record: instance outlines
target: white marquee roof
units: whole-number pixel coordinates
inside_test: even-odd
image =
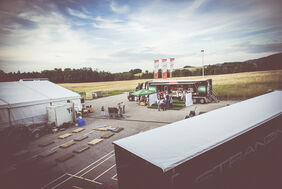
[[[46,103],[58,100],[80,98],[80,95],[76,93],[48,81],[20,81],[18,82],[0,82],[0,108],[6,107],[8,106],[12,107],[19,106],[24,106],[28,105]]]
[[[135,135],[115,141],[113,143],[119,146],[155,165],[161,168],[165,172],[190,159],[206,151],[256,127],[261,123],[273,117],[281,114],[282,110],[282,91],[275,91],[254,98],[221,108],[195,117],[180,121]]]

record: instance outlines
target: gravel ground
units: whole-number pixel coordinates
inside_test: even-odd
[[[195,105],[178,110],[157,111],[156,109],[149,109],[143,106],[139,106],[136,102],[129,102],[127,99],[127,94],[124,94],[86,101],[86,105],[92,105],[95,111],[84,118],[86,123],[84,127],[84,131],[75,134],[71,132],[78,127],[72,127],[58,133],[45,135],[38,139],[31,142],[27,148],[28,152],[20,157],[15,158],[14,163],[8,166],[8,171],[1,171],[0,178],[3,188],[95,188],[118,188],[116,177],[115,159],[112,142],[116,140],[168,124],[169,123],[181,120],[192,110],[196,109],[196,115],[200,112],[207,112],[236,102],[233,101],[222,101],[218,103],[202,104]],[[107,132],[93,130],[93,128],[105,124],[112,127],[122,127],[124,130],[94,146],[87,145],[91,140],[99,138]],[[122,101],[126,110],[123,118],[119,119],[109,119],[107,115],[107,108],[115,106]],[[82,136],[87,136],[87,138],[67,148],[59,148],[60,145]],[[67,154],[73,154],[73,157],[63,162],[56,162],[56,159]],[[79,154],[71,152],[75,149],[82,146],[89,146],[89,149]],[[55,154],[42,158],[38,158],[39,154],[51,150],[56,150]],[[60,139],[57,137],[69,132],[73,135],[64,139]],[[45,147],[38,146],[47,141],[53,141],[55,142]],[[100,113],[101,106],[105,106],[106,116],[102,116]]]

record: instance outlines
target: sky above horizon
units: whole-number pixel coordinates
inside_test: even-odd
[[[201,66],[202,62],[201,50],[205,49],[204,61],[205,65],[236,61],[241,61],[258,58],[276,53],[282,52],[282,0],[276,0],[160,0],[145,0],[139,1],[127,0],[0,0],[0,69],[6,72],[28,72],[59,68],[78,68],[89,67],[95,69],[113,72],[123,72],[138,68],[151,71],[155,68],[152,60],[175,57],[175,68],[181,68],[186,65],[195,66]]]

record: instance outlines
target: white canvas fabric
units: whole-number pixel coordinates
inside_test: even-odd
[[[75,104],[75,109],[79,112],[82,108],[80,100],[80,95],[53,83],[48,81],[20,81],[18,82],[0,82],[0,114],[1,112],[0,121],[0,128],[6,127],[12,125],[19,125],[21,124],[26,125],[47,122],[47,112],[46,107],[51,104],[66,103],[68,99]]]
[[[145,132],[115,141],[113,143],[140,157],[149,162],[161,168],[165,172],[190,159],[206,151],[256,127],[263,122],[282,113],[282,91],[275,91],[257,97],[228,106],[203,114],[164,126]]]
[[[10,118],[12,125],[30,125],[36,123],[42,123],[47,122],[47,111],[46,107],[50,104],[48,103],[43,103],[45,104],[41,104],[29,106],[18,107],[10,109]]]
[[[45,96],[37,92],[30,88],[26,87],[21,84],[21,82],[0,82],[0,98],[1,100],[6,102],[9,106],[10,107],[23,106],[41,103],[48,102],[48,97]]]
[[[157,102],[157,93],[149,95],[149,104],[150,106],[155,103]]]
[[[193,93],[187,93],[185,96],[185,103],[186,107],[193,105],[192,94]]]
[[[64,99],[66,99],[64,100],[76,98],[79,99],[80,97],[80,95],[76,93],[66,89],[60,86],[48,81],[21,81],[23,82],[18,82],[20,83],[26,87],[31,89],[53,101],[56,101]]]

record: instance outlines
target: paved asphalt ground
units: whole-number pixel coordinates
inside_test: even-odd
[[[225,101],[217,103],[203,104],[199,104],[188,107],[178,111],[176,110],[158,111],[155,109],[149,109],[143,106],[139,106],[136,102],[128,102],[126,94],[113,96],[87,101],[85,105],[92,105],[96,111],[84,118],[86,123],[84,130],[78,133],[71,132],[79,127],[72,127],[54,134],[49,134],[31,142],[27,148],[27,152],[15,158],[14,164],[7,166],[9,168],[5,171],[1,171],[0,178],[1,188],[90,188],[117,189],[118,187],[116,172],[114,148],[112,142],[116,140],[158,127],[162,126],[175,121],[183,120],[186,115],[197,106],[196,113],[202,112],[208,112],[235,102]],[[124,118],[120,119],[108,119],[108,117],[101,116],[100,112],[101,106],[105,106],[105,111],[109,107],[117,106],[120,101],[125,105],[125,111]],[[111,137],[93,146],[88,145],[89,142],[100,137],[110,131],[99,131],[93,130],[94,127],[104,125],[114,127],[121,127],[125,130],[115,134]],[[84,140],[75,142],[75,144],[67,148],[61,148],[60,145],[83,136],[88,136]],[[74,156],[63,162],[57,162],[56,159],[67,154],[73,154]],[[89,149],[80,153],[74,153],[73,150],[83,146],[89,146]],[[38,157],[38,155],[52,150],[57,152],[47,157]],[[62,140],[57,137],[70,132],[72,135]],[[48,141],[53,141],[53,143],[44,147],[38,145]]]

